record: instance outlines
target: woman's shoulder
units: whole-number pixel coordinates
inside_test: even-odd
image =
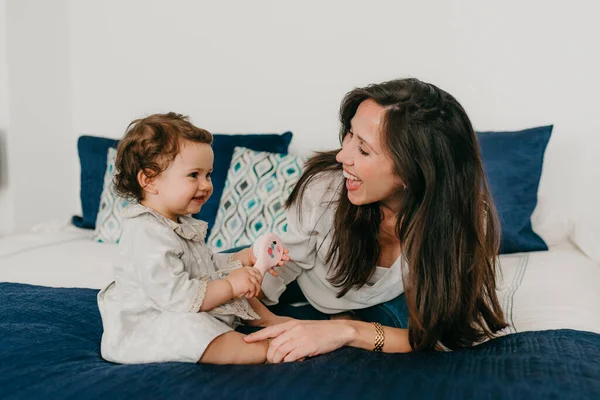
[[[321,231],[325,232],[330,228],[337,205],[341,188],[344,183],[341,171],[327,171],[316,174],[308,181],[296,200],[287,210],[288,221],[300,231],[304,229]]]
[[[323,171],[315,175],[307,182],[303,192],[301,202],[312,207],[327,207],[338,200],[339,195],[344,182],[342,171]]]

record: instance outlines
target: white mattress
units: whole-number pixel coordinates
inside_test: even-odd
[[[516,332],[566,328],[600,333],[600,266],[571,245],[566,244],[544,252],[526,253],[501,256],[501,266],[502,276],[499,283],[499,296],[507,321],[511,326],[508,331]]]
[[[27,234],[0,238],[0,282],[12,282],[54,287],[76,287],[100,289],[112,281],[112,266],[113,260],[117,253],[117,245],[94,242],[91,238],[93,231],[71,227],[65,229],[43,233]]]
[[[525,253],[500,257],[502,275],[499,282],[499,296],[508,321],[511,325],[508,331],[513,332],[567,328],[600,333],[600,265],[590,260],[575,248],[569,245],[563,245],[547,252]],[[14,236],[0,239],[0,282],[13,282],[54,287],[79,287],[100,289],[112,280],[112,262],[117,253],[117,245],[98,243],[91,241],[91,231],[70,227],[61,231]]]

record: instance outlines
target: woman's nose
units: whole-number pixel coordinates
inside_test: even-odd
[[[351,156],[346,146],[343,146],[341,150],[337,153],[336,157],[336,161],[340,163],[348,165],[352,165],[353,158]]]

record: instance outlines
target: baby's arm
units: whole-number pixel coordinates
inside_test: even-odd
[[[205,296],[199,311],[209,311],[216,307],[221,305],[233,299],[233,290],[231,285],[226,279],[221,279],[208,282]]]
[[[199,311],[208,311],[229,301],[234,298],[238,298],[244,296],[251,298],[258,295],[262,279],[259,271],[251,267],[244,267],[233,270],[226,278],[208,282],[206,293]]]
[[[210,310],[235,298],[244,296],[253,297],[259,292],[261,279],[260,272],[250,267],[243,267],[232,271],[226,278],[212,281],[208,276],[191,277],[182,259],[183,249],[179,239],[171,228],[143,220],[135,224],[130,223],[126,242],[133,269],[141,289],[152,301],[157,309],[164,311],[177,312],[189,312],[193,313]]]

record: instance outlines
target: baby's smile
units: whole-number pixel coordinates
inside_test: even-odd
[[[203,204],[205,202],[206,198],[205,194],[200,196],[196,196],[192,198],[192,201],[196,202],[200,204]]]

